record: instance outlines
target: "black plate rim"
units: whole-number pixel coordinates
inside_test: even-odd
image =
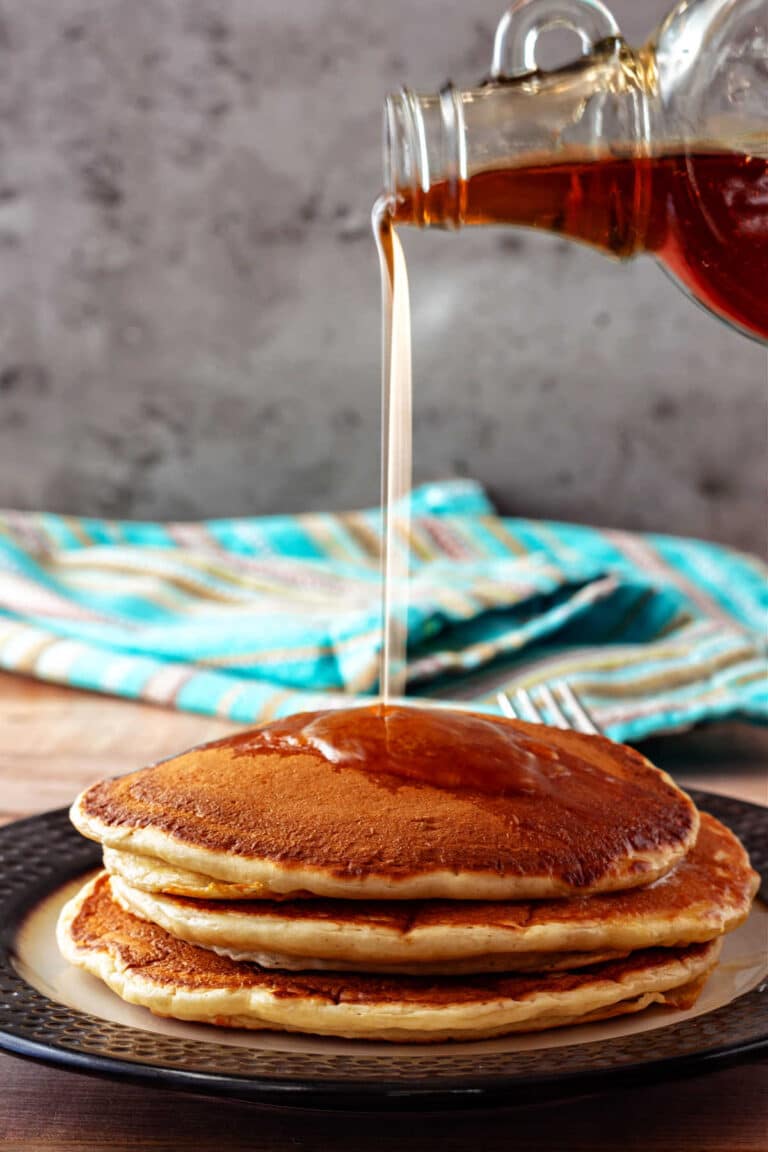
[[[59,809],[23,819],[0,829],[0,861],[7,841],[26,841],[28,834],[56,831],[75,850],[65,867],[57,866],[50,854],[34,874],[19,874],[9,883],[0,863],[0,1018],[0,1051],[75,1071],[174,1089],[254,1101],[285,1107],[317,1107],[365,1110],[382,1106],[425,1109],[513,1104],[519,1095],[528,1103],[533,1096],[551,1098],[629,1080],[633,1082],[685,1075],[723,1061],[743,1060],[768,1047],[768,984],[764,983],[727,1005],[670,1029],[656,1029],[638,1035],[652,1038],[656,1032],[673,1031],[729,1014],[738,1004],[747,1023],[740,1037],[704,1045],[698,1049],[620,1064],[555,1070],[485,1072],[472,1077],[419,1074],[392,1079],[380,1074],[368,1076],[264,1076],[199,1070],[86,1051],[42,1038],[39,1029],[20,1026],[14,1008],[15,990],[9,1001],[3,994],[8,981],[23,986],[37,1003],[36,1012],[44,1018],[46,1009],[66,1018],[99,1020],[48,999],[25,982],[13,964],[13,942],[21,922],[39,900],[76,875],[99,865],[99,846],[82,840],[69,824],[67,809]],[[768,808],[712,793],[690,791],[698,806],[725,821],[746,841],[763,882],[762,895],[768,888]],[[525,1054],[581,1051],[624,1046],[629,1037]],[[114,1028],[151,1037],[157,1035],[115,1024]]]
[[[280,1107],[341,1111],[421,1110],[428,1111],[502,1106],[509,1107],[524,1102],[526,1106],[551,1098],[559,1099],[614,1088],[624,1084],[653,1083],[663,1078],[678,1079],[701,1072],[705,1065],[742,1062],[767,1050],[768,1038],[685,1057],[670,1057],[638,1066],[583,1073],[568,1073],[542,1077],[516,1077],[512,1083],[502,1079],[488,1081],[487,1085],[468,1087],[463,1079],[432,1084],[428,1081],[406,1087],[397,1081],[357,1080],[351,1090],[349,1081],[318,1081],[297,1079],[290,1082],[161,1068],[136,1062],[75,1052],[26,1041],[15,1043],[0,1032],[0,1051],[20,1058],[62,1069],[112,1080]],[[525,1092],[524,1101],[510,1095],[510,1087]]]

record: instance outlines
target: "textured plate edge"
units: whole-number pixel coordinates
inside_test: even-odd
[[[286,1109],[363,1112],[398,1111],[427,1111],[476,1108],[530,1106],[548,1101],[568,1099],[629,1085],[653,1084],[661,1080],[677,1080],[701,1074],[703,1068],[733,1066],[766,1051],[767,1039],[684,1057],[673,1057],[642,1065],[542,1077],[488,1080],[487,1084],[468,1086],[465,1080],[407,1085],[379,1080],[356,1081],[352,1090],[349,1081],[282,1081],[191,1072],[85,1054],[24,1041],[16,1046],[3,1043],[7,1038],[0,1033],[0,1052],[62,1070],[137,1085],[218,1097]]]

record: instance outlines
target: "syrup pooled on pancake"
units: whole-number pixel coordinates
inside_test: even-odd
[[[91,786],[76,802],[71,813],[78,829],[110,848],[155,858],[178,867],[240,885],[262,885],[267,893],[303,893],[357,899],[523,899],[622,889],[644,884],[667,872],[695,843],[699,817],[690,799],[640,754],[604,739],[510,720],[444,710],[377,706],[301,715],[206,745],[137,773]]]
[[[238,751],[246,754],[253,747],[294,754],[299,751],[320,756],[335,766],[367,772],[388,787],[397,787],[400,782],[451,790],[477,792],[500,796],[551,790],[554,781],[563,780],[576,757],[531,734],[475,713],[378,704],[370,707],[298,714],[274,723],[253,734],[254,744],[246,738]],[[594,770],[579,758],[579,769]]]

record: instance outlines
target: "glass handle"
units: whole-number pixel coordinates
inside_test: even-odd
[[[554,28],[568,28],[580,38],[584,55],[589,55],[599,40],[620,37],[620,29],[609,9],[599,0],[515,0],[500,21],[495,35],[490,78],[496,80],[517,77],[537,70],[536,55],[537,40],[543,31]]]

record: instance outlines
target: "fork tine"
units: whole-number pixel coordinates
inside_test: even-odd
[[[525,689],[518,689],[513,696],[513,707],[517,716],[523,720],[534,723],[544,723],[544,719],[542,714],[535,704],[531,694]]]
[[[497,692],[497,699],[502,712],[510,719],[519,719],[534,723],[546,723],[543,712],[534,702],[532,694],[524,689],[518,689],[514,694],[515,705],[505,692]],[[550,707],[559,719],[555,726],[568,727],[567,719],[559,708],[552,697],[544,702]],[[540,694],[544,695],[543,689]]]
[[[545,706],[552,715],[552,726],[562,729],[569,729],[571,724],[567,716],[563,711],[557,699],[546,683],[539,685],[539,695]]]
[[[546,684],[539,685],[537,690],[539,696],[552,718],[551,726],[566,730],[573,730],[588,734],[601,734],[601,730],[588,709],[567,682],[563,680],[554,683],[551,688]],[[514,692],[512,699],[504,690],[497,693],[497,699],[501,712],[509,718],[523,720],[534,723],[547,724],[548,722],[543,710],[534,701],[532,693],[525,689],[519,689]]]
[[[499,691],[497,694],[497,701],[501,711],[507,718],[516,719],[517,717],[509,697],[504,691]]]
[[[578,731],[589,734],[600,734],[600,729],[588,710],[568,683],[560,680],[555,686],[570,713],[573,718],[573,727]]]
[[[601,734],[601,730],[588,709],[568,683],[564,680],[555,682],[551,688],[546,684],[539,685],[537,689],[538,695],[551,719],[551,726],[566,730],[570,729],[587,734]],[[535,703],[532,693],[525,689],[517,689],[511,698],[504,690],[497,693],[497,699],[501,712],[509,718],[544,724],[549,722],[542,708]]]

